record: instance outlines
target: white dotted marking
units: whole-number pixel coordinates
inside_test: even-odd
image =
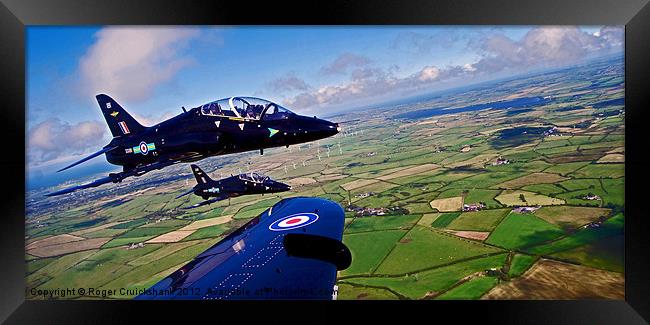
[[[256,268],[261,267],[265,265],[277,255],[284,248],[281,246],[271,246],[263,248],[259,251],[252,257],[242,265],[242,267],[249,268]],[[266,250],[272,251],[268,256],[259,256]],[[253,264],[254,259],[257,263]],[[260,264],[259,260],[263,260]],[[265,261],[264,257],[266,257]]]
[[[221,287],[233,277],[236,276],[246,277],[238,283],[234,282],[237,284],[231,284],[229,288],[227,287],[223,289],[228,290],[228,294],[223,297],[216,297],[218,298],[210,297],[207,293],[202,299],[212,300],[217,299],[222,299],[226,298],[230,296],[239,289],[242,285],[244,283],[253,276],[253,273],[234,273],[236,274],[231,274],[227,277],[213,289],[219,291],[220,286]]]

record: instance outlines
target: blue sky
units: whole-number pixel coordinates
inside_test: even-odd
[[[193,107],[216,99],[238,95],[252,95],[278,102],[299,113],[329,113],[457,86],[523,73],[535,69],[575,64],[590,58],[623,51],[623,29],[619,27],[545,27],[525,26],[503,27],[415,27],[411,26],[341,27],[114,27],[92,26],[88,27],[27,27],[27,151],[28,169],[42,174],[83,154],[91,152],[106,143],[110,137],[93,96],[101,92],[109,94],[145,125],[150,125],[180,112],[180,106]]]

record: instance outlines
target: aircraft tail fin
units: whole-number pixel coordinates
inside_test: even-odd
[[[113,99],[109,96],[104,94],[100,94],[95,97],[105,118],[113,137],[126,136],[139,133],[146,128],[137,121],[123,108]]]
[[[196,165],[192,164],[191,167],[198,184],[205,184],[212,180],[211,179],[203,170]]]

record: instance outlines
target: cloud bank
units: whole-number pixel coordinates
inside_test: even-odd
[[[190,40],[199,36],[199,30],[195,28],[163,27],[111,27],[100,30],[96,35],[96,41],[79,61],[79,69],[80,86],[86,94],[108,93],[125,101],[136,102],[150,98],[156,86],[171,80],[179,70],[191,64],[193,60],[185,51]]]
[[[93,121],[89,121],[72,124],[62,121],[57,118],[51,118],[34,126],[28,133],[27,138],[29,151],[28,152],[28,158],[30,165],[37,165],[46,161],[53,160],[61,157],[85,153],[88,148],[99,148],[105,144],[106,127],[104,123]]]
[[[425,66],[410,75],[397,75],[394,69],[385,69],[368,66],[369,60],[355,60],[356,55],[350,54],[342,55],[330,65],[325,66],[320,70],[341,73],[352,67],[348,82],[318,87],[306,86],[305,90],[283,100],[285,105],[307,111],[312,111],[320,107],[333,106],[352,101],[390,94],[406,94],[429,89],[443,82],[463,80],[468,83],[479,78],[489,78],[501,73],[519,73],[546,67],[558,67],[578,63],[590,58],[623,51],[624,29],[616,27],[604,27],[592,35],[576,27],[551,27],[532,28],[519,40],[513,40],[499,33],[494,33],[479,40],[474,39],[468,40],[468,45],[480,54],[478,61],[457,65],[441,67],[431,65]],[[430,49],[427,42],[436,43],[436,38],[419,36],[413,34],[400,35],[396,41],[399,45],[407,42],[416,43],[420,53]],[[458,41],[457,37],[445,36],[443,41]],[[307,85],[302,79],[294,82]]]

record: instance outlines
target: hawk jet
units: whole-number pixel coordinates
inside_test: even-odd
[[[169,300],[173,299],[188,300],[194,299],[201,300],[319,299],[328,300],[337,299],[336,272],[350,267],[352,259],[350,251],[342,241],[345,217],[343,209],[336,203],[322,198],[296,197],[282,200],[245,224],[171,274],[149,288],[137,289],[135,300]]]
[[[204,201],[188,207],[187,209],[195,208],[226,199],[243,195],[256,194],[274,193],[287,191],[291,189],[289,185],[270,179],[270,177],[261,175],[253,172],[236,175],[218,180],[213,180],[200,168],[192,163],[191,167],[197,182],[196,186],[190,190],[176,197],[177,199],[184,196],[192,193],[203,198]]]
[[[112,140],[100,150],[60,170],[62,171],[104,154],[109,163],[122,166],[122,171],[89,183],[60,190],[46,195],[51,196],[65,194],[81,189],[94,187],[108,183],[117,183],[128,177],[137,176],[178,163],[198,161],[207,157],[257,150],[262,154],[265,148],[286,146],[308,142],[329,137],[341,131],[339,125],[325,120],[296,114],[278,104],[263,99],[250,97],[231,97],[215,101],[187,110],[183,108],[183,113],[150,127],[144,127],[113,99],[106,94],[98,94],[96,98],[105,119],[113,136]]]

